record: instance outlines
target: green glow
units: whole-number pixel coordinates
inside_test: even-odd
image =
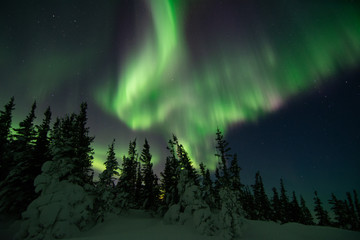
[[[98,91],[97,100],[109,113],[114,114],[134,130],[159,129],[167,140],[174,132],[195,161],[205,161],[213,170],[216,160],[212,154],[214,133],[217,127],[225,130],[232,124],[256,120],[268,113],[277,110],[290,98],[321,84],[340,69],[349,69],[358,65],[360,57],[360,16],[351,5],[336,5],[328,9],[321,9],[318,16],[304,14],[293,18],[294,22],[289,28],[294,36],[285,35],[280,38],[259,28],[256,40],[238,43],[220,41],[217,46],[210,47],[204,43],[205,55],[198,62],[193,62],[185,41],[183,21],[184,7],[180,5],[180,1],[162,0],[164,1],[148,1],[153,23],[142,27],[147,30],[143,39],[125,58],[124,63],[119,72],[116,90],[108,85]],[[203,152],[208,152],[209,156],[202,155]]]

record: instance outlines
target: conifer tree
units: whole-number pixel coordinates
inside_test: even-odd
[[[143,177],[141,171],[141,163],[137,161],[137,169],[136,174],[135,191],[134,196],[135,204],[136,208],[142,208],[144,202],[143,193]]]
[[[306,205],[306,203],[303,197],[300,194],[300,201],[301,217],[299,222],[305,225],[314,225],[313,218],[310,211]]]
[[[292,201],[290,203],[290,215],[289,221],[292,222],[300,222],[301,217],[301,209],[298,202],[295,192],[293,191],[292,197]]]
[[[230,164],[229,172],[230,178],[230,188],[235,191],[237,191],[240,195],[242,190],[243,185],[240,180],[240,173],[241,169],[238,165],[237,156],[237,154],[234,154]]]
[[[315,206],[314,208],[315,214],[318,220],[318,225],[323,226],[329,226],[330,224],[329,215],[328,217],[328,212],[323,208],[322,203],[318,195],[316,190],[314,193],[315,194],[314,201]]]
[[[115,176],[119,176],[118,169],[119,171],[119,165],[116,159],[114,150],[114,146],[115,140],[113,140],[112,144],[109,146],[107,158],[105,162],[105,169],[99,176],[99,182],[97,185],[96,190],[97,194],[96,205],[98,207],[97,212],[97,220],[102,222],[106,213],[113,211],[114,202],[115,198]]]
[[[335,195],[332,192],[331,196],[331,200],[330,198],[329,203],[331,206],[331,210],[333,211],[334,217],[335,222],[333,223],[335,227],[346,228],[346,225],[349,224],[348,218],[347,217],[345,203],[342,201],[337,199]]]
[[[251,186],[253,187],[254,197],[257,215],[257,219],[264,220],[269,220],[271,217],[271,210],[270,203],[264,189],[264,184],[263,186],[262,178],[260,175],[259,171],[258,171],[255,176],[255,184]]]
[[[289,222],[289,203],[288,196],[287,196],[283,181],[282,177],[280,180],[280,193],[281,211],[281,222],[284,223]]]
[[[281,219],[281,202],[276,188],[274,187],[272,188],[273,194],[273,196],[271,201],[272,215],[271,220],[275,222],[280,221]]]
[[[14,109],[15,104],[14,103],[14,97],[12,97],[9,102],[5,105],[4,110],[5,111],[0,111],[0,182],[4,180],[8,174],[10,170],[11,166],[11,157],[12,159],[10,148],[11,134],[12,112]]]
[[[165,205],[166,208],[174,204],[177,204],[179,200],[179,196],[177,187],[179,180],[179,162],[177,158],[176,159],[175,147],[175,143],[171,138],[168,143],[167,149],[169,150],[170,154],[166,159],[164,171],[161,174],[162,178],[162,182],[161,187],[163,194],[163,201]],[[176,139],[175,135],[172,137]]]
[[[358,226],[357,230],[360,230],[360,204],[357,193],[354,189],[353,191],[354,199],[354,203],[356,211],[357,219]]]
[[[76,153],[77,157],[75,163],[77,167],[76,174],[81,181],[78,184],[85,187],[85,184],[92,185],[93,183],[93,177],[94,173],[92,168],[92,164],[94,151],[91,145],[95,138],[89,135],[89,127],[87,127],[87,103],[83,102],[80,107],[80,111],[76,118]]]
[[[257,219],[257,215],[255,202],[254,197],[251,192],[249,186],[245,186],[243,190],[241,200],[242,198],[241,204],[242,202],[242,207],[245,213],[245,217],[252,220],[256,220]]]
[[[41,125],[37,127],[38,129],[38,133],[35,142],[34,161],[31,165],[31,169],[30,171],[34,178],[40,174],[41,172],[41,168],[44,163],[51,160],[52,158],[50,150],[50,140],[49,133],[50,131],[51,113],[50,107],[48,107],[44,114],[44,118]]]
[[[151,163],[152,157],[152,156],[150,152],[150,146],[146,138],[145,141],[142,152],[140,158],[141,163],[142,162],[143,166],[142,170],[141,170],[144,183],[143,190],[143,208],[147,210],[156,210],[157,208],[159,195],[157,183],[157,178],[153,171],[153,164]]]
[[[217,168],[219,178],[217,178],[218,184],[220,187],[229,186],[229,173],[227,165],[229,160],[232,156],[229,152],[232,148],[228,147],[229,143],[225,140],[223,134],[219,129],[218,127],[216,134],[216,144],[217,142],[215,156],[219,159]]]
[[[211,208],[215,208],[215,203],[214,194],[213,183],[210,176],[210,172],[202,162],[200,165],[200,170],[202,178],[201,186],[202,196],[205,201],[210,207]]]
[[[13,142],[14,155],[12,160],[14,164],[6,178],[0,185],[0,199],[2,200],[0,203],[0,212],[2,212],[19,216],[21,212],[25,210],[27,206],[36,196],[33,185],[35,177],[31,173],[32,164],[34,160],[34,142],[36,138],[36,132],[34,124],[36,104],[34,101],[30,112],[25,119],[19,124],[19,128],[15,129],[15,139]]]
[[[127,209],[135,206],[136,204],[135,198],[136,182],[138,162],[137,160],[138,156],[136,148],[136,138],[134,141],[130,141],[129,145],[128,156],[124,156],[121,170],[122,172],[117,185],[117,195],[118,201],[117,205],[122,209]]]
[[[357,230],[359,227],[358,218],[357,216],[355,207],[352,199],[351,194],[350,192],[346,192],[347,199],[349,207],[349,218],[351,225],[351,229],[353,230]]]

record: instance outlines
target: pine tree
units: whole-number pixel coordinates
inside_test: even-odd
[[[136,182],[135,180],[135,191],[134,195],[135,207],[138,208],[142,208],[143,204],[144,204],[143,191],[143,177],[141,171],[141,167],[142,169],[141,163],[137,161]]]
[[[287,196],[283,181],[283,179],[280,179],[280,193],[281,211],[281,222],[284,223],[289,222],[289,203],[288,196]]]
[[[14,103],[14,97],[12,97],[9,102],[5,105],[4,110],[5,111],[0,111],[0,182],[1,182],[5,179],[9,172],[11,167],[11,158],[12,158],[10,149],[11,143],[11,131],[12,116],[12,112],[14,109],[15,104]]]
[[[314,193],[315,194],[314,201],[315,206],[314,208],[315,214],[318,220],[318,225],[323,226],[329,226],[330,224],[329,215],[328,217],[328,212],[323,208],[322,203],[318,195],[316,190]]]
[[[257,219],[264,220],[269,220],[271,217],[271,210],[270,203],[264,189],[264,186],[259,171],[258,171],[255,176],[255,184],[251,187],[253,188],[255,204],[257,213]]]
[[[116,159],[114,149],[114,145],[115,141],[114,139],[112,143],[109,147],[107,158],[105,162],[105,169],[99,176],[99,182],[96,188],[97,196],[96,200],[97,212],[97,220],[102,222],[106,213],[113,211],[115,196],[115,176],[119,176],[118,169],[119,171],[119,165]]]
[[[144,183],[143,190],[143,208],[147,210],[156,210],[157,208],[159,195],[157,183],[157,178],[153,171],[153,164],[151,163],[152,157],[150,153],[150,146],[146,138],[145,141],[142,152],[140,158],[141,163],[142,162],[143,166],[142,170],[141,170]]]
[[[15,139],[12,147],[14,150],[13,160],[14,165],[5,179],[0,185],[0,199],[3,199],[0,203],[0,211],[8,214],[12,214],[19,217],[21,212],[25,210],[27,206],[36,196],[33,185],[35,177],[31,173],[32,164],[34,160],[34,142],[36,138],[36,132],[34,124],[36,104],[35,101],[26,119],[19,123],[19,128],[15,129]]]
[[[297,200],[297,198],[295,192],[293,191],[292,197],[292,201],[290,203],[290,222],[300,222],[301,217],[301,209]]]
[[[274,187],[273,189],[272,187],[273,195],[271,202],[272,214],[271,220],[275,222],[277,222],[281,220],[281,201],[280,201],[278,193],[276,188]]]
[[[314,225],[313,218],[309,209],[307,208],[306,203],[303,197],[300,194],[300,201],[301,217],[299,222],[305,225]]]

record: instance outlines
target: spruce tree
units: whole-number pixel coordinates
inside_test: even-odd
[[[179,162],[177,158],[176,157],[175,148],[175,144],[174,142],[171,138],[168,143],[167,149],[169,150],[170,154],[166,159],[164,171],[161,174],[162,180],[161,187],[163,194],[163,202],[166,208],[174,204],[177,204],[179,200],[179,195],[177,187],[179,180]]]
[[[242,202],[242,209],[243,209],[245,213],[245,217],[252,220],[256,220],[257,218],[257,214],[255,202],[253,194],[252,194],[250,189],[249,186],[245,186],[243,190],[241,200],[242,198],[241,204]]]
[[[292,201],[290,203],[290,216],[289,221],[292,222],[300,222],[301,217],[301,209],[298,202],[295,192],[293,191],[292,197]]]
[[[89,127],[87,127],[87,103],[83,102],[80,107],[80,111],[76,118],[76,153],[77,157],[75,163],[77,167],[76,174],[81,182],[77,183],[82,186],[85,186],[85,184],[92,185],[93,183],[93,177],[94,173],[92,168],[92,164],[94,151],[91,145],[95,138],[89,135]]]
[[[357,219],[358,226],[357,230],[360,230],[360,204],[357,193],[354,189],[353,191],[354,199],[354,203],[356,211]]]
[[[202,179],[201,184],[201,188],[202,196],[205,201],[212,209],[216,207],[215,204],[214,194],[213,183],[211,179],[210,172],[202,162],[200,165],[200,170]]]
[[[5,105],[4,110],[5,111],[0,111],[0,182],[2,182],[6,177],[11,168],[11,157],[12,159],[10,148],[11,144],[11,130],[12,116],[12,112],[14,109],[15,104],[14,103],[14,97],[12,97],[9,102]]]
[[[232,149],[231,148],[227,146],[229,145],[227,141],[225,140],[223,134],[219,129],[218,127],[216,134],[216,151],[215,155],[218,159],[218,164],[219,178],[216,180],[220,182],[219,183],[220,187],[229,187],[230,183],[229,182],[229,171],[227,166],[229,159],[233,156],[228,152]]]
[[[348,219],[346,213],[346,207],[344,202],[340,200],[338,200],[336,196],[332,193],[331,195],[331,199],[328,201],[331,206],[331,210],[333,211],[334,217],[334,223],[333,223],[335,227],[346,228],[346,225],[349,224]]]
[[[315,194],[314,201],[315,206],[314,208],[315,214],[317,218],[318,222],[318,225],[323,226],[329,226],[330,224],[329,215],[328,217],[328,212],[323,208],[322,203],[318,195],[316,190],[314,193]]]
[[[153,171],[153,164],[151,163],[152,157],[151,153],[150,152],[150,146],[146,138],[145,141],[142,152],[140,158],[141,163],[142,162],[143,166],[141,171],[144,184],[143,189],[143,208],[147,210],[156,210],[157,208],[159,195],[157,183],[157,178]]]
[[[258,171],[255,176],[255,184],[251,186],[253,188],[255,204],[257,213],[257,219],[264,220],[270,220],[271,216],[271,208],[270,203],[264,189],[264,184],[263,186],[262,178],[260,175],[259,171]]]
[[[287,196],[283,181],[282,177],[280,180],[280,193],[281,211],[281,222],[284,223],[289,222],[289,203],[288,196]]]
[[[271,202],[272,213],[271,220],[275,222],[281,221],[281,202],[276,188],[274,187],[272,188],[273,194],[273,196]]]
[[[358,217],[357,216],[356,209],[353,202],[350,192],[346,192],[347,199],[349,207],[349,217],[351,224],[351,229],[353,230],[357,230],[359,227]]]
[[[52,158],[50,150],[50,142],[49,131],[50,133],[51,112],[50,107],[48,107],[44,114],[44,118],[41,125],[37,126],[38,132],[35,142],[34,161],[32,164],[32,168],[30,171],[34,178],[40,174],[41,172],[41,168],[44,163],[51,160]]]
[[[237,155],[238,154],[234,154],[230,164],[229,172],[230,178],[230,188],[235,191],[236,191],[240,194],[241,194],[243,185],[240,180],[240,175],[241,167],[238,166]]]
[[[134,141],[130,141],[129,145],[128,156],[124,156],[123,159],[120,178],[116,188],[117,190],[117,204],[121,209],[125,209],[131,208],[136,206],[135,196],[136,184],[137,172],[138,162],[137,160],[138,156],[136,148],[136,138]]]
[[[306,205],[306,203],[303,197],[300,194],[300,201],[301,217],[299,222],[305,225],[314,225],[313,218],[310,211]]]
[[[0,185],[0,199],[2,200],[0,203],[0,212],[10,214],[19,217],[21,212],[25,210],[27,206],[36,196],[33,184],[35,178],[31,172],[33,161],[34,163],[34,144],[36,137],[36,132],[34,124],[36,104],[34,101],[30,112],[25,119],[19,124],[19,128],[15,129],[15,138],[12,144],[12,149],[14,149],[13,162],[13,166],[5,179]]]
[[[96,187],[97,196],[96,201],[97,220],[102,222],[106,213],[113,211],[115,196],[115,176],[119,176],[119,165],[116,159],[114,149],[114,145],[115,141],[114,139],[111,145],[110,145],[108,150],[107,159],[105,162],[105,169],[99,176],[99,181]]]

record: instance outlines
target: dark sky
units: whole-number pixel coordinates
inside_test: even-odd
[[[214,137],[217,126],[224,131],[233,151],[238,153],[243,183],[252,184],[256,170],[260,170],[267,189],[279,185],[279,178],[283,177],[288,190],[302,193],[309,202],[315,188],[325,200],[334,192],[345,198],[345,191],[359,189],[360,151],[360,80],[360,24],[359,4],[353,1],[270,1],[182,1],[124,1],[75,1],[71,2],[51,1],[5,1],[0,9],[0,104],[5,105],[11,96],[15,96],[16,108],[14,115],[14,126],[25,117],[35,99],[38,103],[38,122],[49,104],[55,116],[77,111],[82,100],[89,103],[89,123],[91,132],[95,137],[95,168],[101,170],[108,144],[115,137],[118,157],[125,154],[129,141],[136,138],[140,147],[145,137],[149,140],[158,172],[162,169],[166,153],[166,141],[175,132],[196,163],[204,162],[213,170],[217,161],[214,155]]]

